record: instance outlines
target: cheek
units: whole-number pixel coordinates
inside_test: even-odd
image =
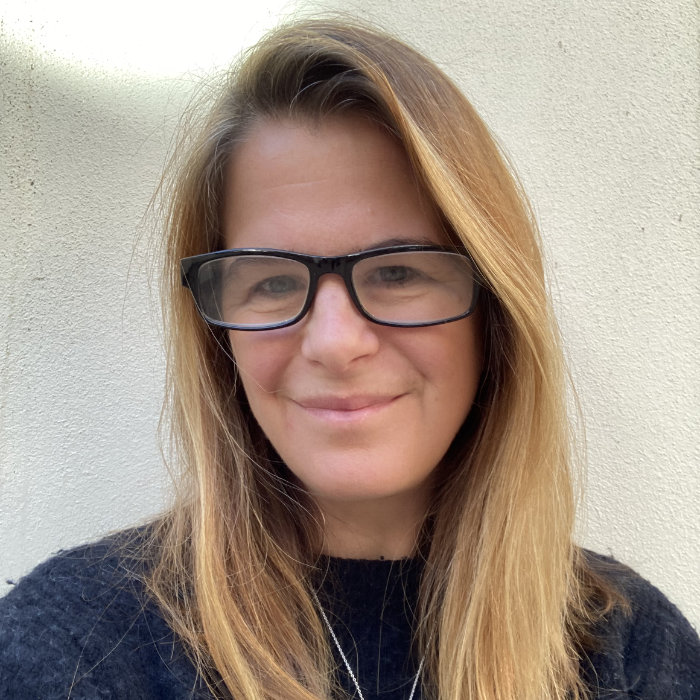
[[[269,333],[259,333],[230,331],[229,336],[232,353],[242,383],[251,405],[257,403],[257,397],[275,393],[281,385],[290,359],[295,352],[290,345],[290,339],[281,335],[270,337]]]
[[[418,368],[422,367],[425,375],[433,383],[442,387],[451,387],[451,394],[458,398],[461,389],[478,381],[482,371],[483,359],[480,325],[477,318],[470,317],[461,321],[425,329],[433,331],[430,337],[416,337],[414,342],[409,342],[404,345],[406,356],[413,356],[413,362]]]
[[[250,400],[254,386],[262,389],[272,383],[273,366],[267,353],[256,350],[257,344],[254,339],[232,331],[230,337],[232,352],[241,381]]]
[[[445,326],[443,335],[423,351],[425,375],[432,390],[432,402],[433,406],[432,419],[449,426],[455,430],[459,428],[469,413],[481,379],[483,357],[480,326],[477,320],[470,317],[462,322],[456,322],[452,328]]]

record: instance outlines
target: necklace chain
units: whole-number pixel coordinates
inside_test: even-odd
[[[338,651],[348,673],[357,691],[360,700],[365,700],[364,696],[357,679],[351,667],[329,620],[316,594],[313,590],[312,595],[324,622]],[[425,655],[421,660],[411,688],[408,700],[413,700],[416,689],[418,685],[425,659]]]

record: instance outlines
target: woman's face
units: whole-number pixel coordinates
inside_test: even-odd
[[[312,308],[298,324],[282,329],[252,332],[230,331],[232,349],[253,414],[282,459],[323,509],[345,504],[427,503],[431,476],[469,412],[478,385],[481,368],[481,342],[478,322],[474,316],[444,325],[414,328],[389,328],[372,323],[357,312],[339,275],[322,276]],[[437,219],[413,181],[408,160],[400,146],[379,128],[361,117],[339,116],[315,124],[287,121],[260,121],[237,148],[227,174],[224,214],[226,245],[231,248],[264,247],[325,256],[341,255],[399,243],[445,244],[445,238]]]

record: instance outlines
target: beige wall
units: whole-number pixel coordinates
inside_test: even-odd
[[[486,118],[515,162],[539,216],[552,271],[552,283],[573,373],[585,414],[590,468],[580,530],[583,543],[628,562],[662,588],[700,626],[700,481],[698,391],[700,301],[698,291],[698,125],[697,12],[693,0],[561,3],[557,0],[504,0],[489,2],[352,1],[349,11],[378,20],[433,56],[458,82]],[[16,578],[52,551],[140,520],[162,507],[165,483],[156,437],[162,378],[162,356],[157,327],[157,301],[147,287],[148,227],[141,220],[162,165],[177,117],[197,80],[179,68],[179,77],[152,77],[67,61],[39,32],[21,37],[7,21],[0,25],[0,308],[0,531],[0,579]]]

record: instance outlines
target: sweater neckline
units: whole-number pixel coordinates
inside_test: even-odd
[[[353,559],[325,556],[319,559],[317,567],[317,589],[322,600],[333,608],[340,602],[342,607],[368,612],[373,609],[384,609],[388,606],[403,609],[406,601],[412,609],[417,599],[419,583],[424,564],[423,560],[417,557],[395,560]]]

